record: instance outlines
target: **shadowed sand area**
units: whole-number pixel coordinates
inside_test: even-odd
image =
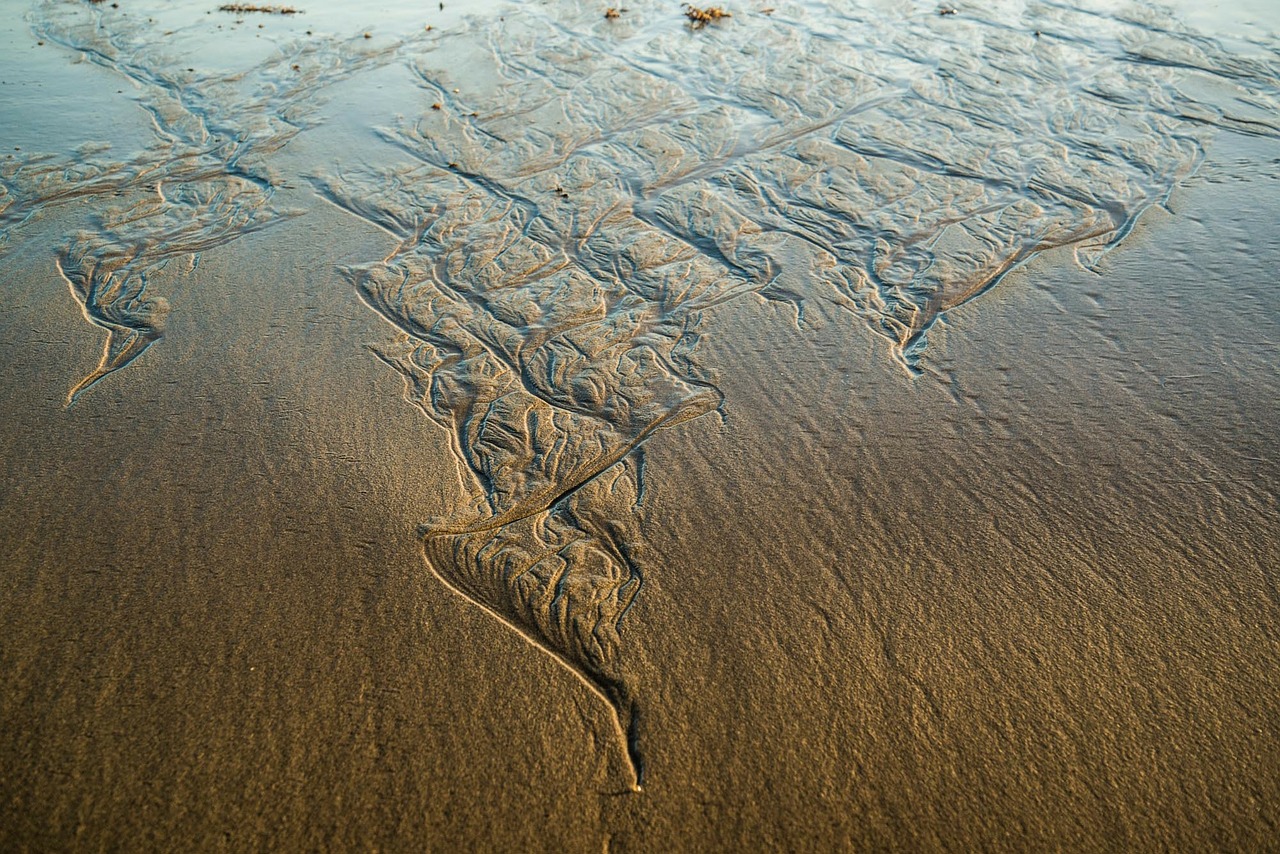
[[[1,63],[0,263],[4,287],[0,651],[0,846],[6,849],[391,850],[1271,849],[1280,819],[1280,519],[1277,452],[1280,236],[1280,17],[1247,4],[1228,13],[1092,0],[948,6],[900,2],[753,4],[699,28],[672,2],[636,2],[615,16],[578,0],[444,8],[301,6],[299,15],[220,12],[214,3],[8,2]]]

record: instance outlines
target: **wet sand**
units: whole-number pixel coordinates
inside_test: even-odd
[[[4,37],[35,52],[0,124],[22,128],[3,167],[4,387],[2,789],[5,849],[738,849],[1265,849],[1275,844],[1280,702],[1273,689],[1280,610],[1276,434],[1280,302],[1269,280],[1280,262],[1276,38],[1247,18],[1215,23],[1147,7],[1000,6],[981,15],[896,4],[749,10],[699,31],[660,3],[615,18],[574,3],[442,14],[369,9],[368,22],[319,6],[298,17],[217,18],[191,3],[138,12],[40,3]],[[94,121],[36,119],[40,78]]]

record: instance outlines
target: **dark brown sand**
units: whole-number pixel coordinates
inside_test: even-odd
[[[258,65],[263,80],[121,83],[160,113],[173,147],[157,154],[147,125],[25,131],[51,152],[110,137],[98,182],[52,169],[37,189],[13,181],[0,260],[7,309],[0,316],[0,566],[0,850],[1274,850],[1280,837],[1280,454],[1279,292],[1280,146],[1270,129],[1245,127],[1274,96],[1276,41],[1261,29],[1202,54],[1218,62],[1263,55],[1228,79],[1170,63],[1132,62],[1128,86],[1179,86],[1173,112],[1123,122],[1131,148],[1064,155],[1059,186],[1097,194],[1027,213],[1040,178],[1012,182],[1016,158],[984,178],[914,164],[918,190],[988,243],[927,242],[936,264],[904,290],[872,275],[832,297],[830,270],[859,270],[858,231],[833,238],[838,198],[819,206],[766,158],[723,161],[784,196],[815,251],[727,222],[717,202],[681,195],[680,158],[663,161],[682,221],[635,189],[631,217],[605,221],[577,246],[553,204],[585,216],[616,200],[577,160],[539,164],[518,129],[555,151],[589,122],[620,122],[591,82],[571,90],[582,111],[516,113],[505,126],[483,104],[502,95],[488,54],[467,53],[491,29],[536,84],[573,65],[566,33],[521,53],[492,20],[441,23],[459,47],[424,50],[404,24],[361,45],[364,20],[339,27],[314,3],[300,16],[266,22],[290,37],[339,30],[335,48]],[[488,365],[530,365],[579,285],[542,301],[505,362],[495,286],[480,311],[475,278],[431,254],[455,239],[459,259],[484,257],[515,224],[590,272],[593,243],[656,229],[697,248],[676,280],[707,291],[657,299],[642,335],[601,324],[592,340],[616,342],[636,382],[573,387],[462,372],[454,395],[417,393],[451,368],[413,361],[464,333],[485,342]],[[30,24],[73,45],[42,58],[69,105],[76,72],[109,94],[113,62],[67,65],[87,43],[41,6]],[[529,588],[496,586],[498,557],[540,548],[563,557],[554,575]],[[886,247],[899,246],[934,220],[878,185]],[[565,27],[644,27],[649,6],[608,21],[601,10],[564,4]],[[913,110],[870,157],[901,178]],[[440,199],[459,230],[420,242],[411,219]],[[435,271],[441,294],[379,288],[398,269]],[[239,130],[227,147],[189,137],[192,114]],[[781,123],[848,103],[754,103]],[[532,180],[486,230],[480,201],[511,198],[519,170]],[[130,207],[153,173],[171,188],[161,206]],[[1056,128],[1054,108],[1010,109],[1029,129]],[[737,11],[695,37],[728,38],[751,22]],[[1129,13],[1144,32],[1175,31],[1168,13]],[[974,203],[973,183],[1011,203],[996,217]],[[660,366],[631,359],[635,340],[659,341]],[[678,321],[697,345],[692,360],[662,330]],[[659,39],[691,39],[675,3]],[[271,46],[248,45],[226,63],[260,63]],[[150,277],[140,302],[121,273],[140,268]],[[772,18],[823,24],[820,14],[779,8]],[[539,406],[562,412],[539,447]],[[608,85],[630,93],[626,72],[604,62]],[[626,129],[601,134],[619,163]],[[11,100],[11,113],[34,104],[32,82]],[[751,80],[719,94],[740,109]],[[470,131],[469,96],[491,135]],[[101,363],[107,327],[122,345]]]

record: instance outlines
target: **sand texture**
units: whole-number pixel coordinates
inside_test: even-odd
[[[576,0],[449,7],[305,5],[288,14],[156,1],[7,0],[0,68],[0,266],[4,291],[0,650],[0,848],[18,850],[1280,850],[1280,453],[1280,291],[1280,14],[1247,4],[1225,11],[1091,0],[955,6],[880,0],[729,7],[719,19],[653,0],[613,10]]]

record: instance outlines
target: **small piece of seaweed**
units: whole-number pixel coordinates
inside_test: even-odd
[[[689,19],[694,29],[700,29],[711,23],[717,22],[724,18],[733,17],[731,13],[720,7],[715,6],[702,9],[686,3],[683,6],[685,16]]]
[[[219,7],[219,11],[241,14],[246,13],[259,13],[285,15],[292,15],[299,14],[301,10],[288,6],[276,6],[235,3],[233,4],[225,4]]]

